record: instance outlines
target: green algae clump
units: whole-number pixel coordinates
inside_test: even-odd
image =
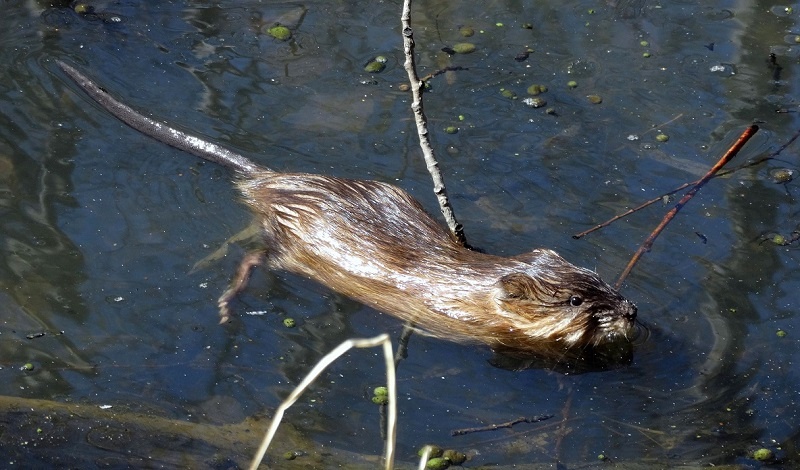
[[[587,98],[590,103],[595,104],[599,104],[603,101],[601,96],[597,95],[588,95]]]
[[[385,66],[385,63],[380,62],[376,60],[370,62],[365,66],[364,70],[369,73],[379,73],[384,70]]]
[[[546,85],[535,84],[530,86],[527,89],[527,93],[534,96],[547,92],[548,89]]]
[[[371,400],[374,404],[379,405],[386,405],[390,402],[388,396],[381,396],[375,395],[377,396],[373,396]]]
[[[753,459],[760,461],[766,461],[771,460],[774,456],[773,452],[767,448],[761,448],[754,451],[752,455]]]
[[[420,457],[425,453],[426,448],[429,449],[429,458],[439,457],[443,455],[443,450],[439,446],[433,445],[427,445],[419,449],[418,454]]]
[[[266,29],[266,33],[271,36],[281,41],[285,41],[291,38],[292,34],[288,27],[284,26],[280,24],[275,24],[275,25]]]
[[[442,457],[448,460],[451,464],[456,465],[461,465],[466,461],[467,457],[465,454],[452,449],[444,450]]]
[[[500,91],[501,95],[506,98],[511,99],[516,99],[517,97],[516,93],[513,91],[508,89],[502,88]]]
[[[428,470],[444,470],[448,468],[451,464],[449,460],[445,458],[441,457],[438,457],[428,460],[425,467]]]
[[[463,54],[468,54],[473,52],[476,50],[476,46],[474,44],[466,42],[461,43],[453,44],[452,48],[456,53]]]

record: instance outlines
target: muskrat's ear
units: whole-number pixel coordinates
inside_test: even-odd
[[[526,274],[517,272],[505,275],[499,281],[499,286],[502,292],[500,298],[507,299],[531,299],[536,297],[537,286],[534,280]]]

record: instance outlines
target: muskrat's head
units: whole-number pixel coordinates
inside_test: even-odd
[[[499,316],[503,318],[504,323],[513,325],[513,332],[498,335],[499,348],[524,352],[528,348],[533,353],[539,353],[543,343],[551,345],[554,350],[565,351],[571,349],[583,350],[621,341],[629,341],[632,334],[637,311],[635,305],[620,295],[617,291],[600,279],[596,273],[573,265],[551,250],[535,250],[530,253],[514,258],[525,263],[524,269],[504,275],[497,283],[495,294]],[[525,337],[529,338],[531,346],[526,347]]]

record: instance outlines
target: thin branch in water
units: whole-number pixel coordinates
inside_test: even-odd
[[[579,239],[593,232],[603,228],[618,220],[626,217],[664,199],[665,198],[688,187],[699,183],[700,179],[683,184],[678,187],[655,198],[649,200],[636,207],[616,216],[589,229],[582,232],[577,233],[572,236],[575,239]],[[714,178],[726,176],[743,169],[759,165],[765,162],[776,158],[795,141],[800,137],[800,128],[795,133],[789,140],[776,150],[768,155],[742,164],[736,167],[718,172],[711,177]]]
[[[682,207],[691,200],[698,191],[727,163],[736,155],[747,142],[759,129],[757,125],[751,125],[743,132],[737,140],[709,171],[702,177],[664,217],[661,222],[640,247],[633,256],[615,284],[615,288],[619,289],[627,276],[644,253],[650,250],[655,240]]]
[[[478,432],[493,431],[499,429],[510,428],[516,424],[525,423],[534,423],[543,421],[552,418],[554,415],[544,415],[536,417],[521,417],[514,420],[503,423],[495,424],[479,427],[458,429],[451,431],[451,436],[459,436]]]
[[[447,195],[445,185],[430,143],[426,117],[423,110],[422,89],[424,85],[417,75],[414,54],[414,47],[413,30],[411,26],[411,0],[404,0],[401,18],[405,59],[404,66],[408,75],[412,96],[412,102],[411,107],[414,114],[420,144],[428,170],[433,180],[435,193],[439,202],[440,208],[448,227],[458,243],[466,246],[466,238],[462,227],[457,221]]]
[[[470,69],[460,66],[449,66],[442,68],[430,73],[420,80],[424,83],[437,76],[451,71],[465,71]]]
[[[679,113],[674,117],[663,123],[656,125],[652,127],[646,131],[642,132],[641,135],[644,135],[650,132],[654,132],[661,128],[662,128],[674,122],[683,117],[684,113]]]
[[[662,201],[667,197],[685,188],[698,183],[701,180],[697,180],[692,182],[686,183],[671,191],[649,200],[636,207],[625,212],[617,215],[606,221],[596,225],[589,229],[573,235],[572,239],[579,239],[591,233],[607,226],[620,219],[624,218],[649,206],[657,202]],[[715,176],[723,176],[719,174]]]

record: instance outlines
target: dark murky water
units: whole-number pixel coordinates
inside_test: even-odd
[[[234,148],[271,167],[390,181],[408,189],[434,212],[436,206],[417,144],[407,95],[397,89],[404,80],[398,2],[237,2],[231,6],[200,2],[98,2],[95,16],[33,2],[6,4],[0,26],[0,226],[0,394],[16,399],[40,399],[130,411],[203,425],[239,423],[249,416],[268,414],[323,354],[348,337],[400,332],[399,323],[297,277],[259,271],[238,306],[243,320],[233,327],[218,327],[215,302],[245,249],[235,244],[223,259],[191,268],[249,223],[224,171],[144,138],[115,121],[75,91],[55,66],[54,58],[73,62],[129,104]],[[451,64],[468,69],[437,76],[425,102],[435,145],[457,213],[472,243],[496,254],[514,254],[545,245],[613,280],[666,209],[653,207],[577,242],[570,235],[702,175],[754,118],[763,127],[735,162],[766,156],[787,142],[798,129],[798,12],[767,2],[634,2],[432,2],[414,4],[413,15],[421,75]],[[564,463],[568,469],[597,463],[599,453],[621,463],[755,465],[748,452],[766,445],[790,468],[797,463],[797,413],[800,277],[797,246],[761,242],[764,234],[789,234],[798,227],[797,185],[773,183],[770,169],[797,168],[797,144],[774,160],[709,184],[681,213],[634,271],[622,292],[637,302],[650,336],[637,347],[632,366],[612,371],[569,376],[541,370],[509,372],[488,365],[489,351],[415,336],[400,370],[399,460],[413,461],[416,447],[431,442],[473,453],[469,466]],[[298,462],[339,450],[380,454],[378,411],[368,398],[385,376],[376,351],[358,351],[345,356],[286,417],[309,439]],[[59,450],[44,414],[27,421],[4,410],[1,458],[22,467],[66,461],[99,466],[187,466],[165,454],[216,456],[198,461],[210,467],[247,462],[254,449],[201,445],[199,438],[163,443],[131,439],[116,445],[78,433],[79,451]],[[547,414],[553,419],[495,432],[450,437],[451,430]],[[520,100],[531,83],[547,84],[546,107],[532,110]],[[278,20],[296,28],[291,42],[276,42],[259,29]],[[440,48],[467,40],[478,45],[476,53],[449,57]],[[363,65],[378,53],[388,58],[387,69],[372,76]],[[464,40],[457,28],[473,26],[476,35]],[[298,321],[294,330],[282,326],[286,316]],[[533,50],[524,62],[514,58],[527,47]],[[590,104],[586,95],[601,95],[602,104]]]

